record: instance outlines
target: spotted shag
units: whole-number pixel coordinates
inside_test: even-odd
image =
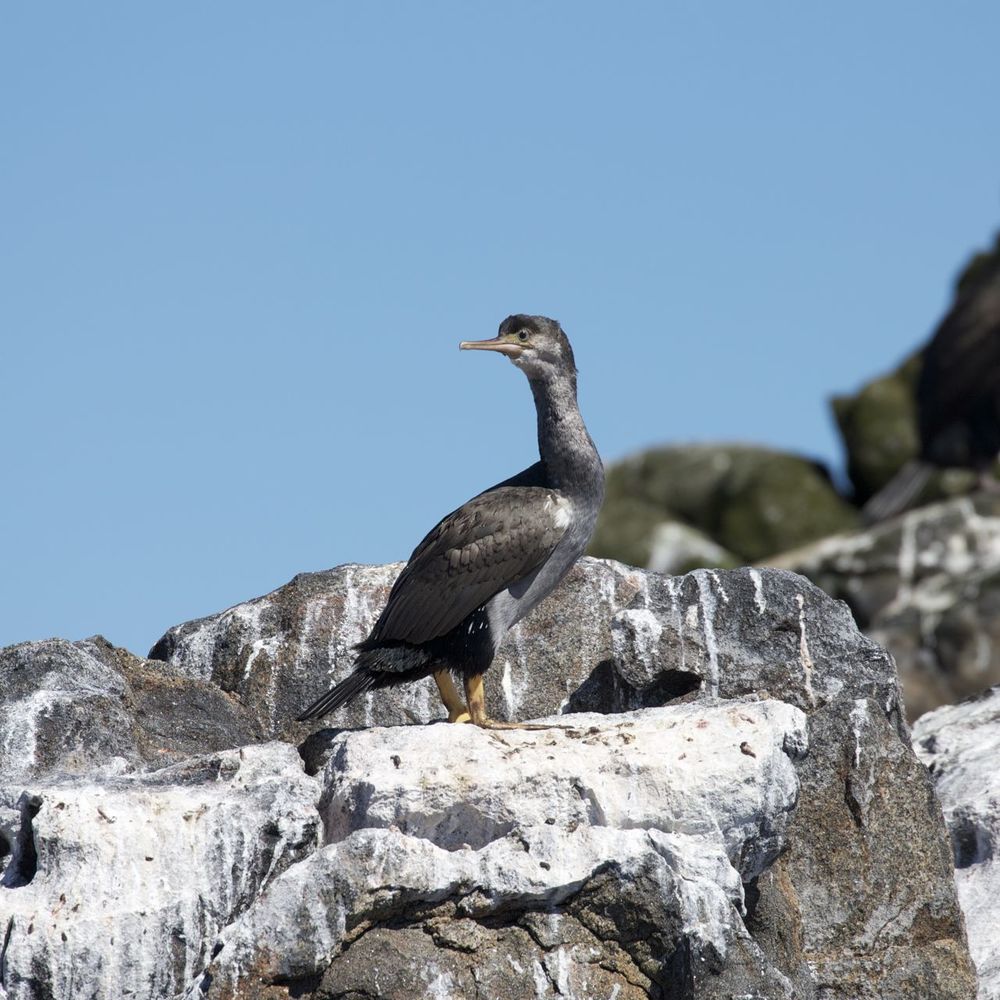
[[[491,728],[518,728],[517,724],[497,722],[486,715],[483,679],[506,633],[560,583],[590,541],[604,493],[604,471],[598,452],[584,424],[577,402],[577,372],[570,342],[557,322],[542,316],[514,315],[504,320],[494,339],[460,343],[460,349],[492,351],[504,355],[527,376],[537,409],[539,462],[481,493],[440,521],[417,546],[391,590],[387,603],[367,638],[357,645],[354,672],[310,705],[299,717],[299,722],[323,717],[368,691],[434,676],[450,720]],[[451,676],[464,682],[464,702]]]

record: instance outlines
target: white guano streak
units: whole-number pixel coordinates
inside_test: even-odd
[[[814,691],[812,685],[812,673],[815,665],[810,654],[806,634],[804,606],[805,602],[803,594],[799,593],[795,596],[799,607],[800,644],[799,654],[804,677],[804,686],[811,705],[815,706],[816,702]]]
[[[754,589],[754,602],[761,616],[766,612],[767,606],[763,593],[763,581],[762,576],[759,570],[754,568],[750,568],[749,573]]]
[[[700,594],[705,644],[709,659],[708,672],[709,692],[713,697],[717,697],[719,692],[719,681],[718,650],[714,628],[714,622],[717,606],[717,601],[711,585],[712,574],[704,570],[695,570],[693,574],[696,580]]]

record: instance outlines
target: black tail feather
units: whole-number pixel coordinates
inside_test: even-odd
[[[302,722],[317,719],[332,712],[373,688],[377,685],[377,678],[363,668],[357,669],[346,678],[316,700],[297,717],[296,721]]]
[[[371,643],[367,640],[354,647],[358,651],[354,671],[313,703],[298,716],[296,721],[306,721],[319,718],[332,712],[371,690],[428,676],[435,661],[434,655],[429,649],[405,643],[389,644]]]
[[[905,464],[887,484],[866,503],[862,509],[862,517],[865,524],[873,524],[898,514],[903,510],[915,499],[926,483],[932,470],[928,464],[917,460],[911,460]]]

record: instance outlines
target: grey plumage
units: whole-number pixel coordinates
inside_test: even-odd
[[[592,534],[604,492],[603,466],[577,407],[575,362],[569,342],[558,323],[545,317],[518,315],[505,319],[495,340],[461,344],[466,348],[494,350],[505,354],[529,378],[538,416],[539,462],[475,497],[440,521],[414,549],[369,637],[358,645],[355,672],[307,708],[298,719],[318,718],[368,690],[413,680],[447,669],[466,678],[480,675],[488,668],[507,630],[522,618],[558,584],[585,549]]]
[[[562,500],[558,491],[533,486],[504,486],[479,495],[443,519],[416,548],[396,582],[385,609],[371,633],[370,641],[393,640],[420,644],[451,631],[498,592],[503,586],[525,577],[549,558],[566,529],[557,525],[552,508]]]

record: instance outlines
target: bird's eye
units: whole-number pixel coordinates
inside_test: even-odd
[[[526,342],[528,339],[528,334],[526,330],[522,330],[518,332],[518,337],[521,342]]]

